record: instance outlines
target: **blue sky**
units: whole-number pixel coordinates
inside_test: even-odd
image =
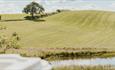
[[[46,11],[53,11],[57,9],[64,9],[79,10],[102,10],[111,11],[115,11],[115,0],[35,0],[35,1],[40,3],[41,4],[45,7]],[[33,0],[0,0],[0,13],[21,13],[22,10],[24,6],[31,2]]]

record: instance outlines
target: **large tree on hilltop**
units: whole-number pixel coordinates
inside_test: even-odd
[[[43,7],[43,6],[36,2],[32,2],[26,6],[23,10],[24,13],[29,14],[30,14],[32,19],[36,18],[35,17],[35,14],[40,14],[44,12],[45,10]]]

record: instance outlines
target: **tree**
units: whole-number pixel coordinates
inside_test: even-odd
[[[59,13],[62,11],[59,9],[55,10]]]
[[[43,6],[36,2],[32,2],[26,6],[23,10],[24,13],[29,14],[30,14],[32,19],[35,19],[35,17],[36,19],[35,14],[40,14],[44,12],[45,10],[43,7]]]

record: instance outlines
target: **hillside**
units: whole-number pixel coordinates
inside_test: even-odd
[[[105,27],[106,28],[107,27],[114,28],[115,24],[115,19],[114,21],[115,17],[115,13],[113,12],[99,11],[92,11],[94,10],[90,11],[86,10],[88,11],[73,11],[63,12],[59,14],[49,17],[48,16],[48,20],[54,21],[55,22],[59,22],[60,24],[60,22],[66,25],[73,25],[85,27]]]
[[[115,28],[115,13],[113,12],[95,11],[67,11],[69,12],[64,12],[38,20],[39,21],[31,21],[25,20],[22,18],[26,15],[20,15],[14,14],[13,17],[6,15],[1,15],[3,16],[3,20],[7,20],[5,21],[1,21],[0,24],[5,26],[8,28],[5,30],[1,30],[0,32],[6,34],[6,35],[10,34],[14,32],[16,32],[20,35],[21,39],[21,44],[22,42],[23,47],[31,47],[48,48],[66,48],[64,47],[71,48],[86,48],[101,49],[106,48],[111,50],[115,50]]]

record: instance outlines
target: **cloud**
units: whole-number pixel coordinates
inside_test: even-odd
[[[24,2],[20,1],[16,2],[18,1],[9,1],[11,0],[8,1],[0,0],[0,13],[20,13],[24,6],[28,3],[30,2]]]
[[[104,10],[111,11],[115,11],[115,1],[111,1],[113,0],[109,1],[105,0],[107,1],[102,0],[104,1],[100,0],[35,0],[44,6],[47,12],[48,11],[53,11],[57,9],[70,9],[74,10],[72,9],[77,10],[75,9],[80,10],[87,10],[85,9],[89,10],[87,9],[91,10],[93,9],[94,10]],[[32,1],[33,0],[0,0],[0,13],[20,13],[25,5],[26,5]]]

